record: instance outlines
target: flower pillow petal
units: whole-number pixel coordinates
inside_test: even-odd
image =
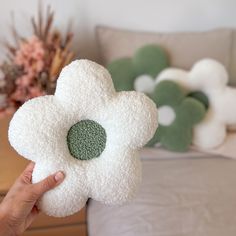
[[[152,44],[154,45],[147,45],[142,47],[138,49],[134,55],[133,60],[133,64],[137,75],[146,74],[151,76],[154,78],[164,69],[168,67],[169,64],[167,55],[165,51],[162,47]]]
[[[63,139],[67,134],[66,127],[70,127],[70,123],[74,121],[70,121],[71,117],[65,114],[65,112],[54,96],[48,95],[32,99],[25,103],[18,110],[14,115],[10,123],[9,132],[9,140],[11,144],[18,153],[24,157],[35,162],[48,159],[54,156],[57,156],[57,161],[65,160],[64,159],[67,152],[67,148],[66,144],[64,145]]]
[[[129,91],[134,90],[134,78],[136,77],[136,73],[134,68],[133,66],[132,59],[130,58],[120,58],[122,59],[118,59],[110,63],[107,68],[112,76],[112,81],[113,79],[114,86],[117,91]]]
[[[119,91],[127,91],[134,90],[147,93],[152,91],[155,86],[155,78],[161,71],[169,66],[168,56],[163,48],[157,45],[150,44],[141,47],[137,50],[132,58],[121,58],[113,61],[109,63],[107,67],[112,76],[116,90]],[[148,88],[144,87],[148,84]]]
[[[107,204],[121,204],[131,199],[136,192],[141,180],[141,165],[138,155],[138,150],[150,140],[154,134],[157,127],[157,109],[153,101],[143,94],[138,92],[115,92],[110,75],[106,69],[96,63],[86,60],[77,60],[65,67],[62,71],[58,80],[55,95],[39,97],[28,101],[17,111],[10,122],[9,133],[9,141],[19,154],[28,159],[36,162],[32,182],[37,182],[58,170],[65,172],[66,178],[61,185],[43,195],[39,203],[39,208],[48,215],[60,217],[73,214],[81,209],[90,197]]]

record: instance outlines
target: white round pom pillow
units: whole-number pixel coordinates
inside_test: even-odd
[[[14,115],[10,123],[9,132],[9,140],[11,144],[20,155],[36,163],[32,180],[34,184],[59,170],[64,171],[66,178],[60,185],[45,194],[39,202],[39,208],[45,213],[52,216],[61,217],[73,214],[80,210],[85,204],[89,197],[107,204],[121,204],[131,199],[134,195],[141,180],[141,165],[138,155],[138,150],[148,142],[154,134],[157,127],[157,109],[155,103],[142,93],[136,92],[115,92],[109,72],[105,68],[89,60],[77,60],[65,67],[60,74],[57,84],[55,95],[44,96],[32,99],[25,103]]]

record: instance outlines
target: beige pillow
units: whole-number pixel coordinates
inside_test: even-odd
[[[232,30],[232,38],[231,49],[230,54],[231,52],[231,59],[229,68],[230,70],[230,84],[234,85],[235,87],[236,85],[236,30]]]
[[[189,70],[195,62],[206,57],[216,59],[224,65],[228,71],[231,79],[230,84],[236,84],[236,66],[234,70],[233,61],[231,58],[231,53],[233,49],[233,30],[229,29],[218,29],[205,32],[189,32],[167,33],[155,33],[139,32],[117,29],[102,26],[98,26],[96,29],[96,33],[102,60],[104,64],[106,64],[121,57],[132,56],[136,49],[137,49],[143,45],[151,43],[158,44],[165,48],[169,54],[171,66]],[[235,48],[235,55],[236,53],[236,46]]]

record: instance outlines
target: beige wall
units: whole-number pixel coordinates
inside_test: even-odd
[[[56,23],[61,29],[65,29],[66,23],[69,18],[74,18],[74,27],[76,35],[75,40],[75,47],[81,57],[87,57],[91,59],[97,59],[97,53],[96,46],[94,42],[93,31],[95,24],[103,24],[118,27],[150,31],[179,31],[190,30],[192,31],[205,30],[217,27],[236,27],[236,19],[235,15],[236,9],[236,0],[45,0],[44,3],[50,3],[56,11]],[[10,22],[10,13],[14,11],[18,30],[25,34],[29,34],[30,27],[28,17],[36,11],[38,2],[37,0],[0,0],[0,38],[9,37],[8,26]],[[0,59],[4,57],[1,49]]]

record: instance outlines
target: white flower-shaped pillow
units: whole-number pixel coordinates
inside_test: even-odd
[[[202,149],[212,149],[222,144],[226,137],[227,129],[236,125],[236,89],[229,86],[227,86],[228,80],[228,75],[224,66],[218,62],[212,59],[203,59],[195,64],[190,71],[187,71],[175,68],[169,68],[162,71],[159,75],[156,80],[157,83],[164,80],[172,80],[178,83],[188,91],[201,91],[207,96],[209,104],[208,112],[202,122],[194,126],[193,139],[193,144]]]
[[[111,77],[107,70],[96,63],[86,60],[76,60],[63,69],[58,80],[55,95],[38,97],[28,101],[16,112],[10,123],[9,132],[9,141],[19,154],[36,163],[32,181],[37,182],[59,170],[64,171],[66,177],[62,184],[45,194],[39,202],[40,209],[47,214],[58,217],[67,216],[77,212],[84,206],[89,197],[107,204],[121,204],[131,199],[134,195],[141,180],[141,165],[138,155],[138,150],[150,140],[154,134],[157,127],[157,110],[155,104],[144,94],[137,92],[121,92],[117,93],[114,89]]]

